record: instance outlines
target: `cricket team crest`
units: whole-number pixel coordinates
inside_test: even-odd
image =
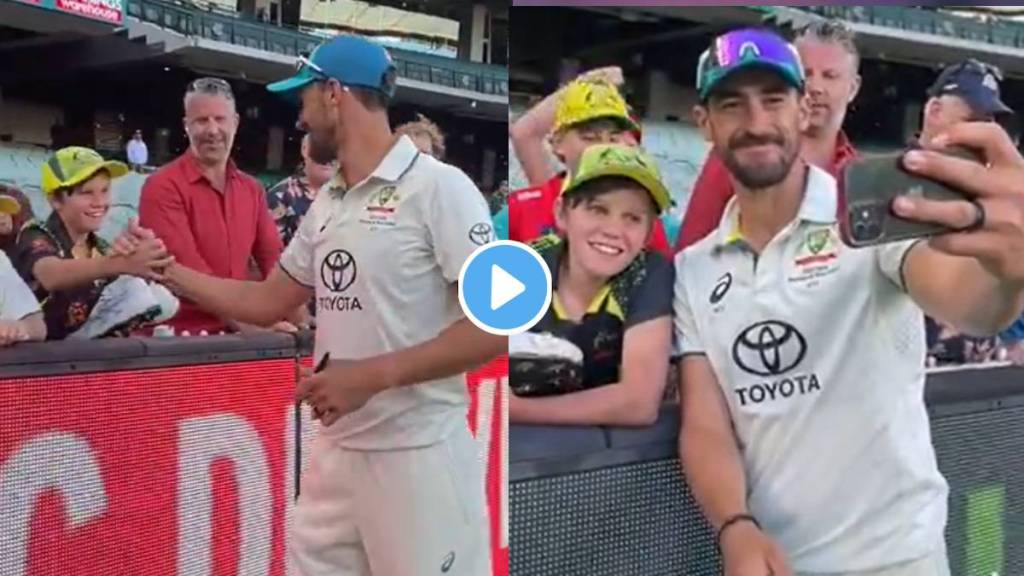
[[[838,258],[841,247],[837,236],[832,226],[823,228],[817,228],[807,231],[794,257],[789,279],[790,283],[805,283],[831,275],[838,270]]]
[[[395,223],[395,213],[403,197],[394,185],[387,185],[371,194],[365,206],[365,213],[359,222],[371,226],[372,230],[381,227],[393,227]]]

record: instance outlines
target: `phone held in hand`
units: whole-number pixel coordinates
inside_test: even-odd
[[[916,175],[906,170],[901,163],[906,150],[902,152],[860,157],[845,168],[844,183],[846,201],[845,210],[841,215],[841,231],[844,242],[854,248],[870,246],[910,239],[925,238],[953,231],[943,225],[904,219],[894,214],[891,203],[899,196],[920,197],[938,201],[957,201],[972,200],[973,196],[943,183]],[[979,155],[970,149],[959,147],[952,147],[938,151],[977,162],[981,162]]]

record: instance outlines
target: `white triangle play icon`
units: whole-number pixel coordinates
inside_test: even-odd
[[[510,274],[499,266],[491,264],[491,297],[490,306],[492,311],[497,310],[524,292],[526,288],[524,284]]]

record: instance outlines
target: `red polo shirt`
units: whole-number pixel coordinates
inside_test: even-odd
[[[218,277],[245,280],[250,279],[249,257],[254,259],[265,279],[277,262],[283,249],[282,242],[267,206],[264,189],[257,180],[241,171],[229,160],[227,167],[224,193],[218,192],[202,174],[197,160],[191,152],[187,152],[149,177],[142,188],[139,206],[140,225],[154,231],[163,241],[178,263],[198,271]],[[191,302],[183,300],[178,314],[169,322],[178,332],[187,330],[195,334],[202,329],[212,333],[227,329],[219,318],[204,311]]]
[[[734,193],[728,171],[720,157],[713,150],[709,155],[695,184],[680,229],[675,248],[676,253],[699,241],[717,228],[728,202]],[[856,151],[844,132],[839,132],[831,165],[822,167],[838,179],[846,164],[856,156]]]
[[[527,243],[555,230],[554,206],[562,188],[563,175],[557,175],[540,186],[521,189],[511,192],[508,200],[509,240]],[[648,248],[655,250],[670,258],[671,254],[666,234],[660,219],[656,219]]]

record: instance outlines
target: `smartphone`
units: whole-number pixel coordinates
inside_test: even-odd
[[[846,167],[844,177],[846,205],[841,217],[841,232],[844,242],[851,247],[864,247],[910,239],[923,238],[953,231],[942,225],[905,219],[896,216],[891,209],[893,200],[900,195],[913,196],[942,201],[957,201],[970,200],[974,196],[942,183],[913,174],[902,168],[902,158],[906,151],[859,158]],[[981,157],[970,149],[952,147],[941,152],[981,163]]]

